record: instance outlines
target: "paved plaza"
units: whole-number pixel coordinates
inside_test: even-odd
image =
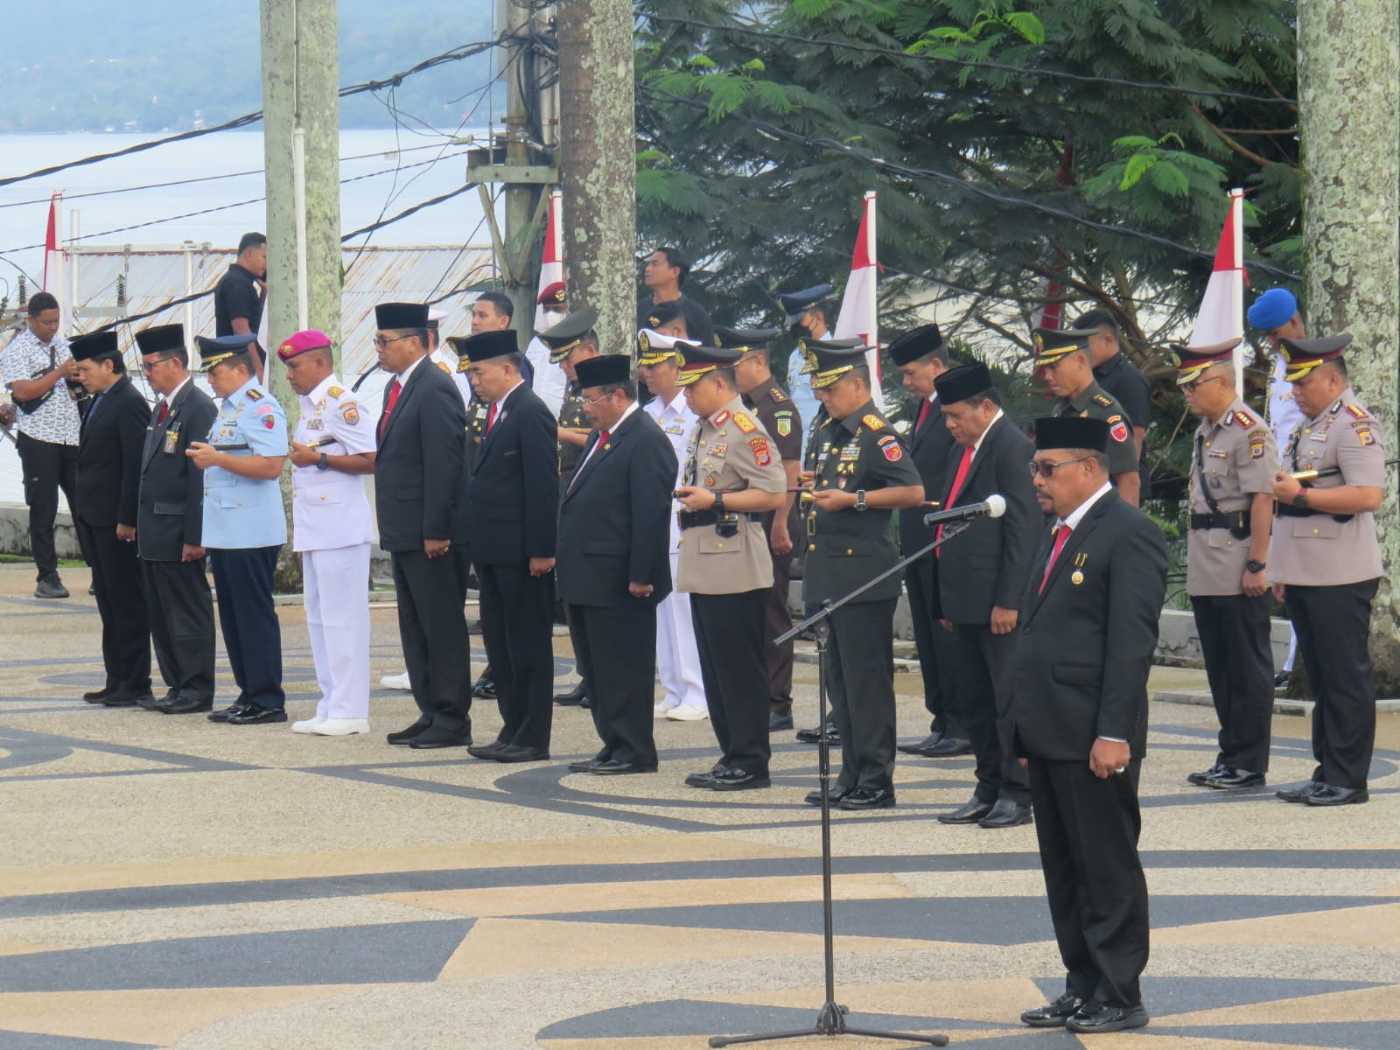
[[[405,693],[375,692],[372,736],[341,739],[294,736],[287,726],[243,727],[82,703],[80,692],[102,685],[97,616],[84,569],[64,572],[72,600],[36,602],[29,565],[0,567],[0,1050],[289,1050],[690,1050],[712,1034],[808,1025],[823,1001],[818,814],[801,800],[816,784],[816,749],[775,736],[773,790],[719,795],[684,788],[683,776],[714,762],[709,723],[658,723],[659,774],[601,779],[568,773],[567,764],[597,750],[588,712],[557,708],[551,762],[503,767],[454,750],[417,753],[385,745],[383,733],[411,722],[415,708]],[[1016,1015],[1058,993],[1061,979],[1031,826],[1002,831],[940,826],[933,818],[970,796],[971,759],[899,761],[896,810],[835,816],[837,996],[855,1023],[948,1034],[954,1046],[1171,1050],[1312,1047],[1396,1050],[1400,1038],[1400,715],[1383,715],[1369,805],[1326,811],[1278,803],[1272,787],[1306,778],[1312,766],[1303,718],[1276,716],[1270,789],[1229,796],[1189,787],[1183,777],[1215,757],[1211,709],[1155,702],[1143,783],[1143,855],[1152,894],[1153,948],[1143,987],[1152,1025],[1139,1033],[1084,1038],[1020,1028]],[[296,604],[281,607],[290,715],[308,718],[317,694],[303,615]],[[373,676],[401,670],[394,610],[388,603],[373,609]],[[901,740],[927,731],[914,673],[898,675]],[[798,725],[815,723],[815,667],[799,663]],[[500,722],[493,702],[473,707],[474,737],[492,740]],[[575,680],[567,636],[555,637],[558,685]],[[779,1046],[860,1048],[906,1044],[812,1038]],[[1199,688],[1200,673],[1159,669],[1155,684]],[[220,646],[221,700],[232,699]]]

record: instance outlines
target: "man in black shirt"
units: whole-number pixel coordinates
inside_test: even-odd
[[[252,232],[246,234],[240,239],[237,258],[215,288],[215,312],[216,336],[239,334],[258,334],[266,298],[267,238],[263,233]],[[258,372],[261,380],[265,351],[258,345]]]
[[[713,327],[706,311],[697,303],[685,297],[682,289],[692,265],[679,249],[670,246],[658,248],[646,259],[643,269],[643,283],[650,294],[650,299],[639,303],[637,329],[656,329],[657,325],[649,323],[649,316],[658,304],[675,302],[684,314],[686,327],[686,337],[691,341],[710,346],[714,341]]]
[[[1121,351],[1120,327],[1109,310],[1098,308],[1084,313],[1073,324],[1074,330],[1090,332],[1089,352],[1095,378],[1099,385],[1120,403],[1132,426],[1139,462],[1140,484],[1139,502],[1149,495],[1149,476],[1145,453],[1145,437],[1151,422],[1151,406],[1150,385],[1142,373]]]

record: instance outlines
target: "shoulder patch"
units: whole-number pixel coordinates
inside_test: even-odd
[[[1249,447],[1249,454],[1251,459],[1263,459],[1266,449],[1266,433],[1263,429],[1253,431],[1248,435]]]
[[[1110,397],[1102,393],[1097,393],[1092,396],[1092,401],[1099,406],[1107,408],[1112,406],[1114,402]]]
[[[1256,426],[1258,422],[1250,413],[1242,410],[1237,410],[1234,414],[1234,420],[1243,428],[1247,429]]]
[[[1106,422],[1111,425],[1122,421],[1123,417],[1119,413],[1111,416],[1107,417]]]
[[[328,389],[328,393],[331,397],[340,398],[345,392],[343,387],[333,385],[333,386]]]
[[[339,411],[346,423],[353,426],[357,424],[360,418],[356,402],[347,400],[339,405]]]
[[[903,457],[903,448],[896,436],[892,434],[881,438],[876,442],[886,460],[892,463],[901,461]]]
[[[790,399],[782,390],[775,386],[770,389],[770,398],[776,403],[784,403],[789,401]]]
[[[444,374],[452,375],[452,369],[444,362],[439,361],[434,363]]]
[[[1350,403],[1345,406],[1347,412],[1357,419],[1369,419],[1369,413],[1359,405],[1354,403]]]
[[[736,425],[743,433],[753,433],[758,429],[758,425],[748,414],[741,411],[734,413],[733,418]]]
[[[252,401],[256,401],[261,400],[264,396],[263,392],[258,389],[254,388],[247,391],[247,397]]]
[[[1369,426],[1354,425],[1358,441],[1363,446],[1369,446],[1375,444],[1375,439]]]
[[[872,431],[878,431],[885,428],[887,425],[884,419],[874,413],[863,416],[861,421],[863,426]]]
[[[771,453],[767,440],[759,435],[749,439],[749,443],[756,466],[767,467],[772,463]]]
[[[1110,425],[1109,431],[1111,439],[1116,443],[1123,444],[1129,440],[1130,436],[1130,432],[1127,426],[1120,418],[1119,422]]]

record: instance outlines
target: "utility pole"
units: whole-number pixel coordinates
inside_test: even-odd
[[[275,347],[296,330],[312,327],[325,331],[338,346],[340,335],[341,279],[337,19],[335,0],[260,0],[268,246],[268,384],[287,412],[289,427],[295,428],[299,403],[275,357]],[[278,589],[300,589],[300,566],[295,557],[285,553],[278,571]],[[285,471],[282,480],[284,508],[291,531],[290,473]]]
[[[1400,236],[1400,27],[1395,0],[1300,0],[1298,7],[1298,96],[1304,182],[1304,227],[1309,334],[1353,333],[1355,340],[1347,358],[1350,377],[1359,397],[1382,423],[1388,454],[1396,455],[1400,384],[1395,351],[1400,342]],[[1400,592],[1393,581],[1400,570],[1400,496],[1393,473],[1376,517],[1385,566],[1373,612],[1370,643],[1380,696],[1395,696],[1400,690]]]
[[[600,312],[598,331],[603,353],[629,352],[634,340],[636,316],[636,236],[633,8],[630,0],[562,0],[558,10],[560,101],[560,154],[565,252],[569,273],[571,307],[582,303]]]

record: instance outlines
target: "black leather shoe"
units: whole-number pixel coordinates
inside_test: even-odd
[[[44,577],[37,581],[34,593],[34,598],[47,599],[65,599],[70,597],[70,593],[62,583],[58,575],[55,573]]]
[[[1007,828],[1032,823],[1032,813],[1030,805],[1000,798],[994,805],[989,813],[977,822],[980,827],[992,829]]]
[[[1324,784],[1321,784],[1303,800],[1309,806],[1325,807],[1367,803],[1369,799],[1368,789],[1353,789]]]
[[[175,702],[179,695],[172,689],[158,699],[152,693],[138,698],[138,706],[146,710],[160,711],[165,705]]]
[[[832,806],[837,805],[852,789],[836,785],[829,787],[829,801]],[[819,807],[821,803],[821,794],[820,789],[807,793],[804,800],[806,804]]]
[[[657,771],[656,765],[645,765],[613,759],[603,761],[596,761],[590,764],[585,771],[594,775],[619,775],[653,773]]]
[[[226,721],[228,725],[253,725],[283,723],[287,721],[288,717],[284,709],[271,709],[249,704],[243,711],[236,714],[231,714]]]
[[[1290,788],[1280,789],[1275,792],[1276,797],[1286,802],[1293,803],[1305,803],[1308,797],[1325,785],[1315,781],[1308,781],[1300,785]]]
[[[915,743],[898,745],[897,750],[903,753],[917,755],[923,755],[927,749],[930,749],[943,740],[944,734],[940,732],[935,732]]]
[[[580,708],[587,710],[591,710],[593,706],[591,698],[586,692],[582,697],[579,704]]]
[[[1066,1029],[1072,1032],[1086,1034],[1105,1033],[1145,1027],[1149,1021],[1148,1014],[1141,1004],[1130,1007],[1119,1007],[1093,1001],[1088,1001],[1065,1022]]]
[[[486,760],[495,760],[501,750],[508,746],[506,741],[498,739],[488,744],[469,746],[468,751],[474,757]]]
[[[489,666],[477,680],[472,689],[472,697],[480,699],[496,699],[498,695],[496,685]]]
[[[724,771],[726,767],[722,763],[718,763],[707,771],[688,774],[684,782],[686,786],[700,788],[707,788],[711,786],[711,782],[715,775]]]
[[[604,750],[595,755],[593,758],[570,763],[568,767],[571,772],[578,773],[584,773],[589,772],[591,767],[604,762],[608,761],[608,753]]]
[[[501,746],[492,757],[498,762],[511,764],[549,760],[550,756],[548,752],[542,749],[517,745],[507,744]]]
[[[1208,769],[1188,774],[1186,780],[1191,784],[1197,786],[1207,786],[1207,782],[1211,779],[1225,772],[1228,768],[1218,762]]]
[[[790,730],[794,728],[794,723],[790,709],[785,711],[778,708],[770,708],[768,727],[769,733]]]
[[[117,692],[104,699],[102,705],[108,707],[122,707],[143,706],[147,703],[154,704],[155,700],[152,694],[148,692]]]
[[[1290,683],[1293,672],[1287,671],[1280,671],[1273,677],[1273,683],[1276,689],[1286,688]]]
[[[240,714],[254,706],[244,702],[239,701],[217,711],[212,711],[207,717],[209,721],[219,723],[227,722],[234,714]]]
[[[586,697],[584,685],[581,680],[570,691],[553,696],[553,703],[560,706],[581,706]]]
[[[456,747],[467,747],[471,743],[469,735],[430,728],[416,735],[408,741],[408,746],[412,749],[436,749]]]
[[[972,747],[969,740],[945,734],[936,744],[917,753],[923,757],[930,758],[946,758],[957,757],[972,753]]]
[[[950,813],[941,814],[936,817],[940,823],[960,825],[977,823],[990,814],[994,807],[994,802],[985,802],[975,797],[967,803]]]
[[[116,691],[108,686],[101,689],[82,693],[82,698],[85,702],[95,704],[100,703]]]
[[[797,730],[796,739],[801,742],[813,744],[818,743],[821,737],[821,730],[818,726],[810,729]],[[830,744],[834,746],[840,743],[839,733],[834,723],[827,722],[827,734]]]
[[[734,791],[767,788],[771,786],[770,777],[765,773],[761,774],[734,768],[726,768],[714,773],[704,786],[715,791]]]
[[[427,720],[420,720],[403,729],[386,734],[386,740],[390,745],[405,746],[416,737],[430,728],[431,722]]]
[[[1265,774],[1235,768],[1225,767],[1219,773],[1208,778],[1205,783],[1207,787],[1224,790],[1233,790],[1254,787],[1264,786],[1266,782]]]
[[[178,715],[211,711],[213,703],[212,698],[176,697],[168,701],[159,703],[155,709],[163,714]]]
[[[838,809],[849,811],[862,811],[889,808],[893,808],[897,802],[893,790],[861,788],[857,787],[843,794],[840,801],[836,803]]]
[[[1068,1019],[1078,1011],[1086,1000],[1070,992],[1066,992],[1047,1005],[1024,1011],[1020,1016],[1021,1022],[1028,1026],[1038,1028],[1063,1027]]]

